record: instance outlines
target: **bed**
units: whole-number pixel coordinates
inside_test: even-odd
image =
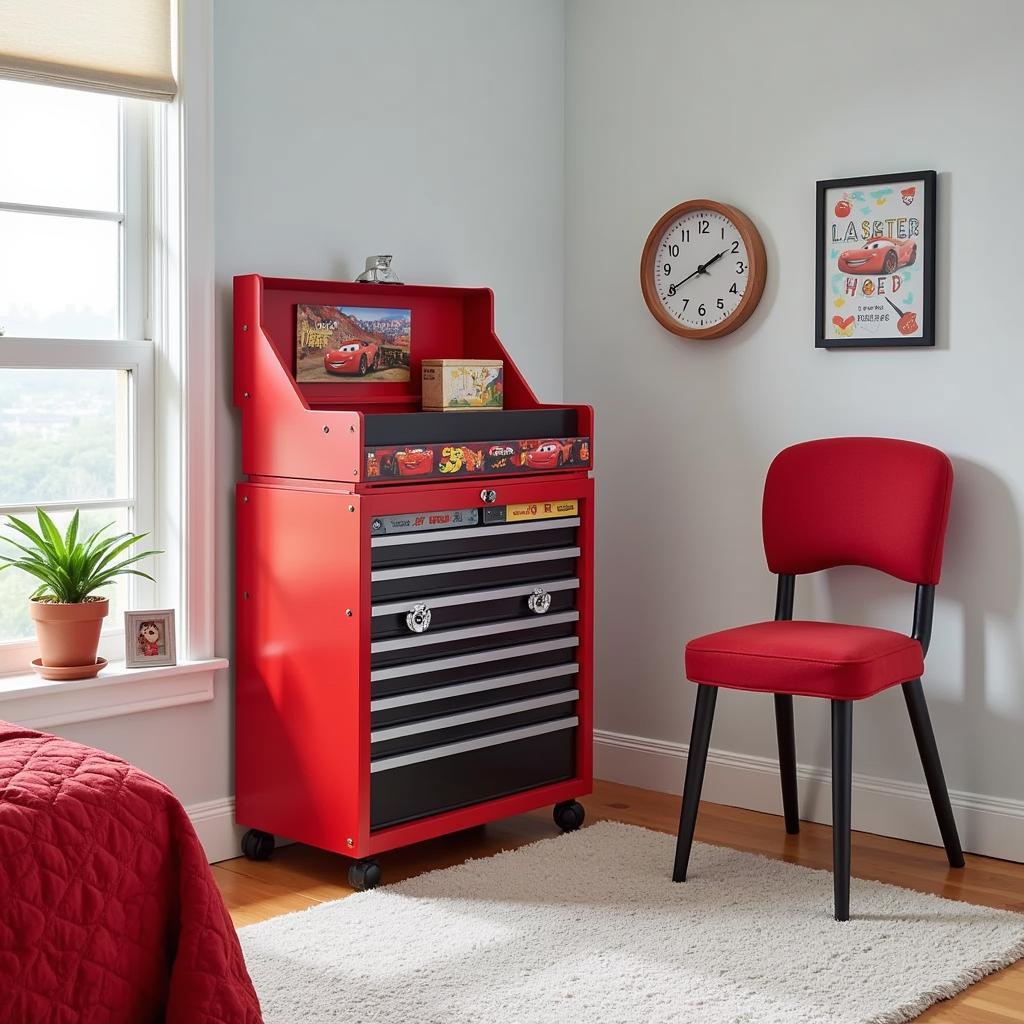
[[[0,722],[0,994],[0,1024],[137,1024],[164,1021],[174,1024],[258,1024],[263,1020],[234,929],[215,884],[202,848],[183,808],[166,787],[120,758],[67,740]]]

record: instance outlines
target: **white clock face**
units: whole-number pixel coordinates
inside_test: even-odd
[[[721,213],[708,210],[697,210],[685,213],[666,228],[655,250],[655,283],[658,296],[667,313],[682,326],[699,330],[712,328],[728,318],[736,309],[749,283],[750,261],[744,242],[733,222]]]

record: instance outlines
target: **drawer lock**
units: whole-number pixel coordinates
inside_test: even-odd
[[[542,588],[536,588],[529,597],[527,603],[530,610],[537,615],[544,615],[550,608],[552,599],[550,593]]]
[[[427,631],[430,625],[431,619],[431,610],[427,604],[414,604],[406,616],[406,623],[409,630],[414,633],[423,633]]]

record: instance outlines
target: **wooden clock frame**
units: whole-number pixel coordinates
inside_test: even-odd
[[[760,234],[748,216],[735,207],[709,199],[692,199],[679,204],[665,213],[653,227],[644,246],[640,266],[640,280],[642,293],[650,312],[665,329],[679,336],[692,340],[712,340],[732,332],[745,323],[756,308],[763,294],[767,271],[765,248]],[[665,229],[671,222],[694,210],[708,210],[719,214],[730,220],[738,231],[746,249],[750,264],[749,283],[736,308],[730,316],[720,323],[704,329],[683,326],[666,311],[657,292],[654,276],[656,250]]]

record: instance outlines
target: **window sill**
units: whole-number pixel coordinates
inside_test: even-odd
[[[50,681],[33,674],[0,676],[0,719],[32,728],[45,729],[61,725],[107,718],[167,707],[213,700],[215,674],[229,666],[223,657],[204,660],[180,663],[174,666],[128,669],[121,663],[112,663],[95,679],[72,681]]]

